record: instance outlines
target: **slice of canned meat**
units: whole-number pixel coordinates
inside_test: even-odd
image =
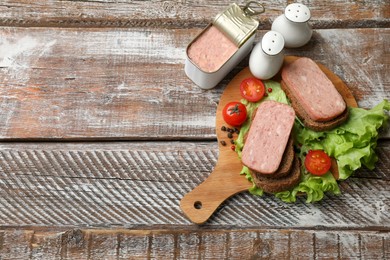
[[[284,66],[282,70],[282,79],[288,88],[290,93],[294,96],[309,117],[314,121],[325,122],[335,118],[344,112],[346,108],[346,104],[342,97],[333,84],[326,75],[313,60],[304,57],[298,59],[290,64]]]
[[[242,163],[250,169],[263,174],[272,174],[278,169],[284,153],[295,119],[295,111],[288,105],[273,101],[264,101],[259,106],[248,133],[242,153]]]

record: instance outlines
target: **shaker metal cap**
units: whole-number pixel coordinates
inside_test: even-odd
[[[261,43],[262,48],[264,52],[265,53],[269,55],[276,55],[280,53],[283,49],[285,44],[284,38],[281,33],[280,33],[276,31],[268,31],[263,37]]]
[[[239,47],[245,43],[255,32],[258,27],[259,23],[256,19],[252,18],[252,17],[265,11],[264,7],[260,4],[254,1],[250,1],[243,9],[234,3],[229,6],[226,10],[215,17],[213,24],[215,26],[229,38],[235,45]]]
[[[296,22],[301,23],[306,22],[311,18],[311,14],[309,9],[306,5],[299,3],[291,3],[293,4],[289,4],[285,9],[285,13],[284,13],[287,19],[293,22]]]

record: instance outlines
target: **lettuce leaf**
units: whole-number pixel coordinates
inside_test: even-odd
[[[340,190],[336,181],[332,174],[329,172],[324,175],[320,176],[315,176],[305,172],[303,175],[302,179],[298,186],[294,187],[292,190],[280,192],[275,194],[275,196],[285,202],[296,202],[296,195],[302,193],[306,193],[306,202],[310,203],[322,200],[325,192],[330,192],[337,195],[340,194]]]
[[[252,182],[252,186],[253,187],[249,188],[249,192],[254,195],[262,196],[264,192],[263,191],[261,188],[257,187],[254,183],[251,175],[249,169],[245,166],[243,166],[243,168],[240,174],[245,175],[246,179],[251,182]]]
[[[338,165],[340,180],[345,180],[356,170],[364,166],[371,170],[374,169],[375,163],[378,159],[375,150],[379,133],[379,129],[387,126],[388,118],[386,111],[390,110],[390,104],[387,100],[383,100],[380,104],[369,110],[358,108],[349,108],[349,117],[348,121],[336,128],[329,131],[317,132],[311,130],[304,127],[297,117],[292,132],[296,142],[301,145],[298,154],[302,162],[306,154],[309,150],[322,149],[330,156],[336,158]],[[275,193],[275,196],[285,202],[295,202],[297,195],[305,194],[307,203],[319,201],[323,199],[325,192],[336,194],[341,194],[336,180],[330,172],[322,176],[315,176],[307,172],[303,165],[302,170],[301,182],[291,190]],[[264,81],[266,88],[273,88],[271,92],[259,102],[253,103],[246,100],[240,101],[247,106],[248,118],[251,118],[254,110],[265,100],[272,100],[287,104],[289,104],[287,97],[281,88],[279,83],[274,81]],[[236,141],[236,151],[241,159],[241,154],[244,144],[244,138],[250,127],[251,121],[247,120],[241,128],[240,133]],[[249,191],[252,194],[262,196],[264,192],[253,184]],[[252,177],[248,168],[244,166],[241,172],[247,179],[253,183]]]
[[[329,131],[317,132],[304,128],[300,126],[301,129],[295,132],[297,141],[302,145],[301,151],[307,151],[311,149],[322,149],[330,156],[336,158],[338,164],[339,174],[339,179],[344,180],[351,176],[354,171],[364,166],[371,170],[374,169],[375,164],[378,159],[374,149],[376,148],[377,140],[379,136],[379,131],[381,127],[387,127],[389,116],[384,112],[390,110],[390,104],[388,100],[384,100],[369,111],[361,108],[349,108],[349,118],[345,123],[338,127]]]

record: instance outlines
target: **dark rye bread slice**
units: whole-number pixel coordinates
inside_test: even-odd
[[[278,169],[275,173],[271,174],[263,174],[259,172],[253,171],[255,170],[250,169],[251,173],[258,175],[261,179],[261,177],[274,178],[280,178],[285,176],[289,174],[293,165],[294,155],[293,138],[290,136],[283,155],[282,160]]]
[[[349,113],[348,110],[348,106],[340,115],[333,119],[325,122],[321,122],[312,120],[302,107],[297,100],[294,95],[291,94],[288,87],[284,81],[282,79],[281,83],[281,87],[286,94],[290,101],[292,106],[295,110],[296,114],[301,121],[306,127],[315,131],[323,131],[330,130],[340,125],[345,122],[348,118]]]
[[[253,177],[253,181],[257,187],[261,188],[265,192],[270,193],[274,193],[288,190],[292,188],[298,184],[300,180],[301,175],[300,166],[300,161],[299,159],[295,154],[292,167],[290,171],[289,175],[280,178],[274,179],[276,178],[272,178],[260,176],[253,174],[252,179]]]

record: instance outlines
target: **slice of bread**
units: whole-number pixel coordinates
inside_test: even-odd
[[[335,118],[325,122],[315,121],[311,119],[299,103],[295,97],[289,90],[289,89],[285,82],[282,79],[281,84],[281,86],[283,90],[286,94],[290,101],[292,106],[294,109],[298,117],[305,126],[306,127],[315,131],[323,131],[330,130],[340,125],[345,122],[348,118],[349,113],[347,107],[339,116]]]
[[[253,181],[257,187],[258,187],[264,190],[264,192],[270,193],[274,193],[283,191],[288,190],[292,188],[299,183],[301,175],[300,166],[300,161],[299,159],[295,154],[293,162],[292,167],[288,175],[280,178],[273,178],[262,176],[260,176],[256,174],[252,174]]]

